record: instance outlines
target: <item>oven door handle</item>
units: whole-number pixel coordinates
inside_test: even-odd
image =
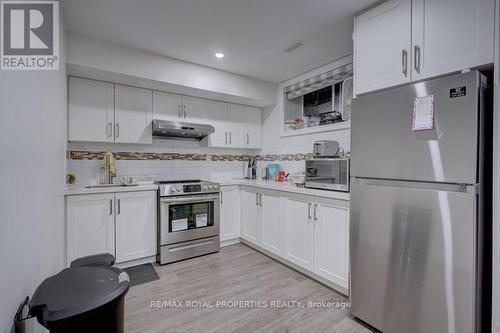
[[[219,194],[215,195],[213,195],[199,196],[193,197],[193,196],[182,198],[166,198],[160,199],[161,204],[162,203],[191,203],[204,202],[208,200],[217,200],[217,202],[219,198]]]

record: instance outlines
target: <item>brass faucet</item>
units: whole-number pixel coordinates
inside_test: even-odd
[[[113,154],[109,149],[104,155],[104,157],[102,161],[101,168],[105,169],[107,173],[107,178],[108,184],[112,184],[112,178],[117,175],[116,174],[115,159]]]

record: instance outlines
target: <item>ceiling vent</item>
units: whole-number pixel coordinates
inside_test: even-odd
[[[293,44],[284,50],[284,52],[289,53],[290,53],[304,45],[304,44],[301,40],[294,42]]]

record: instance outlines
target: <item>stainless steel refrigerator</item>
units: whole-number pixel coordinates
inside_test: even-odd
[[[396,88],[355,98],[352,103],[350,237],[350,295],[352,315],[385,332],[482,332],[487,319],[482,318],[482,311],[488,311],[488,278],[483,272],[488,272],[488,227],[490,223],[490,143],[491,111],[485,98],[487,79],[476,70]]]

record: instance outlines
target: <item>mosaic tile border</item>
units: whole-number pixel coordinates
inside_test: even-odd
[[[114,152],[115,158],[118,160],[173,160],[196,161],[247,161],[251,158],[262,161],[300,161],[312,159],[313,157],[311,153],[281,154],[248,155],[243,154],[239,155],[227,154],[194,154],[172,153],[131,152]],[[74,160],[102,160],[105,153],[105,151],[90,151],[72,150],[68,152],[68,158]]]

